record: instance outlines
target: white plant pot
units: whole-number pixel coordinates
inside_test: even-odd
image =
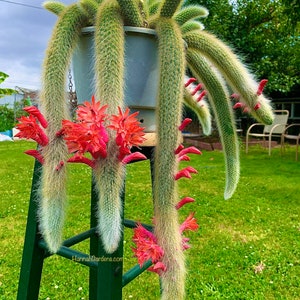
[[[138,118],[147,132],[154,132],[156,127],[155,124],[155,112],[159,77],[158,54],[158,45],[155,31],[151,29],[124,26],[125,34],[125,104],[132,112],[139,111]],[[82,30],[82,35],[73,57],[73,67],[74,79],[78,102],[90,101],[91,97],[95,94],[94,84],[95,80],[94,65],[94,27],[87,27]]]

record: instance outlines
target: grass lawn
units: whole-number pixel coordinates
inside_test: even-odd
[[[189,204],[181,209],[180,215],[183,221],[190,211],[195,211],[200,228],[197,232],[190,233],[192,248],[186,252],[188,272],[186,285],[187,299],[300,299],[300,162],[295,162],[295,149],[290,146],[282,158],[279,149],[274,149],[270,158],[267,154],[267,150],[253,146],[247,156],[241,150],[241,179],[237,191],[230,200],[223,200],[224,177],[224,165],[222,151],[204,152],[202,156],[191,155],[191,165],[199,171],[190,181],[183,179],[179,181],[179,197],[190,196],[196,199],[195,203]],[[17,142],[0,142],[0,251],[0,299],[16,299],[31,183],[34,159],[23,154],[26,149],[36,148],[34,143],[19,141]],[[54,255],[45,261],[39,299],[88,299],[88,268]],[[90,170],[84,165],[71,165],[69,175],[69,208],[65,231],[65,238],[88,229],[89,224]],[[152,215],[151,184],[149,170],[149,163],[145,161],[129,165],[127,171],[126,200],[125,214],[126,218],[150,222]],[[123,299],[151,300],[159,298],[159,285],[157,275],[146,272],[124,288]],[[125,229],[125,246],[124,269],[128,269],[136,262],[130,251],[132,231]],[[76,246],[78,250],[88,251],[88,241]]]

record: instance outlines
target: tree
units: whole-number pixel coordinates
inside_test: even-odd
[[[300,18],[300,6],[299,1],[283,0],[205,0],[201,1],[189,0],[185,4],[201,4],[209,9],[210,14],[203,22],[207,30],[212,32],[230,44],[243,56],[245,61],[260,79],[267,78],[269,82],[266,88],[267,93],[279,92],[286,94],[292,92],[298,88],[300,84],[300,26],[299,22]]]
[[[7,95],[10,95],[15,93],[15,90],[7,88],[0,88],[0,98],[1,98]],[[0,71],[0,84],[2,84],[5,80],[5,79],[9,77],[10,76],[5,73]]]

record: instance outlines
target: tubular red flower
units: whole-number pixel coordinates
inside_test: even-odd
[[[75,155],[68,159],[68,162],[75,163],[83,163],[91,167],[92,168],[96,167],[95,166],[95,160],[88,159],[88,158],[83,156],[77,155]]]
[[[192,231],[196,231],[199,227],[198,223],[197,225],[197,221],[194,217],[195,212],[192,212],[180,226],[180,233],[184,233],[183,232],[188,230]]]
[[[185,87],[187,87],[192,83],[196,81],[196,79],[194,78],[189,78],[185,84]]]
[[[177,180],[184,177],[190,179],[191,177],[191,173],[196,173],[194,174],[198,173],[193,167],[189,166],[179,171],[175,176],[175,180]]]
[[[182,122],[178,129],[181,131],[183,131],[185,127],[191,123],[192,121],[193,120],[189,118],[185,118]]]
[[[184,145],[180,144],[175,151],[175,154],[181,153],[179,152],[184,149]]]
[[[94,124],[98,124],[99,125],[103,123],[106,119],[107,118],[107,114],[105,114],[106,109],[108,105],[101,106],[100,101],[96,102],[95,98],[93,95],[92,98],[91,102],[86,101],[82,104],[84,105],[79,106],[77,110],[77,121]]]
[[[134,230],[133,242],[136,244],[136,248],[132,248],[132,249],[134,253],[135,257],[137,257],[139,265],[142,267],[142,266],[146,261],[151,260],[154,264],[158,262],[162,257],[164,253],[160,246],[157,244],[157,240],[153,233],[144,228],[141,224],[138,224],[138,225]]]
[[[36,159],[42,164],[44,163],[44,158],[41,153],[40,151],[36,150],[28,150],[24,152],[26,154],[32,156]]]
[[[255,93],[259,96],[261,95],[268,81],[267,79],[262,79],[264,80],[261,80],[258,86],[257,93]]]
[[[143,154],[139,152],[135,152],[133,153],[132,153],[124,157],[124,159],[122,161],[123,164],[127,164],[133,161],[140,160],[144,160],[148,158]]]
[[[233,98],[237,100],[241,99],[240,98],[240,95],[235,93],[234,93],[230,96]]]
[[[178,156],[180,157],[182,156],[190,153],[193,154],[201,155],[202,153],[199,149],[193,146],[192,146],[185,148],[179,151]]]
[[[148,268],[149,271],[157,273],[159,275],[160,275],[167,270],[166,266],[161,262],[157,262],[157,263],[153,265],[154,266]]]
[[[190,157],[187,155],[183,155],[179,157],[178,156],[178,161],[190,161]]]
[[[255,111],[259,109],[261,106],[262,105],[258,102],[254,107],[254,109]]]
[[[203,90],[197,98],[197,102],[199,102],[206,96],[207,92],[206,90]]]
[[[144,135],[146,134],[143,132],[144,128],[140,126],[140,122],[136,118],[138,112],[132,113],[134,114],[129,114],[130,110],[127,108],[124,114],[118,106],[119,114],[117,115],[112,115],[110,119],[111,123],[108,127],[116,131],[117,135],[116,136],[116,142],[119,147],[119,154],[118,158],[121,162],[125,156],[131,153],[130,150],[133,146],[140,146],[145,140]]]
[[[203,86],[204,85],[200,83],[200,85],[199,83],[191,93],[192,96],[194,96]]]
[[[190,197],[186,197],[182,199],[177,203],[178,204],[174,207],[178,210],[179,209],[186,204],[189,203],[195,202],[195,199]]]
[[[233,105],[233,109],[236,109],[244,107],[244,104],[240,102],[238,102]]]
[[[23,110],[27,112],[31,115],[37,118],[43,128],[47,128],[48,124],[48,123],[41,112],[40,111],[37,107],[33,106],[28,106],[30,107],[24,107]]]
[[[15,136],[20,138],[31,139],[35,141],[40,145],[42,146],[46,146],[49,142],[48,138],[41,127],[37,124],[37,119],[32,115],[27,116],[29,117],[23,116],[17,120],[19,120],[19,122],[16,126],[16,128],[20,131]]]

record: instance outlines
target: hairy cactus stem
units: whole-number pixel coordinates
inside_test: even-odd
[[[95,81],[96,95],[103,105],[108,104],[107,112],[111,115],[118,114],[118,106],[123,108],[124,70],[124,38],[123,21],[119,6],[114,2],[107,1],[98,9],[95,36],[95,51],[96,65],[95,72],[96,76]],[[108,128],[109,140],[107,148],[108,156],[104,159],[100,158],[97,162],[94,171],[94,178],[98,192],[99,199],[98,208],[98,230],[101,236],[104,247],[107,253],[113,253],[118,247],[122,234],[122,210],[121,195],[123,187],[125,168],[123,164],[118,160],[118,147],[115,140],[115,135],[112,130]]]
[[[218,75],[213,70],[199,52],[199,51],[188,49],[187,54],[187,62],[194,76],[204,84],[208,92],[208,97],[214,111],[220,135],[224,150],[226,170],[226,183],[225,187],[224,198],[227,199],[231,197],[235,190],[239,179],[239,151],[238,140],[236,132],[230,100],[223,82],[220,80]]]
[[[157,115],[157,145],[155,151],[154,199],[155,233],[158,239],[158,243],[164,251],[163,263],[168,269],[161,275],[162,287],[162,299],[183,299],[184,295],[185,268],[181,237],[179,231],[178,215],[175,207],[177,202],[177,190],[174,176],[177,172],[178,164],[177,159],[174,154],[174,149],[177,149],[179,142],[179,133],[178,128],[181,118],[181,110],[183,95],[183,83],[185,69],[184,46],[180,30],[175,21],[170,19],[162,18],[158,20],[156,31],[157,30],[159,45],[159,53],[160,73]]]
[[[196,49],[205,55],[218,69],[222,74],[228,83],[231,85],[232,89],[238,92],[244,100],[249,108],[251,108],[251,114],[259,121],[266,124],[271,124],[274,118],[271,107],[268,100],[263,95],[259,95],[258,84],[254,79],[252,75],[240,61],[230,48],[214,36],[213,35],[203,31],[198,31],[196,32],[191,32],[184,35],[184,38],[190,48]],[[257,102],[260,102],[261,108],[255,111],[254,108]]]
[[[57,22],[49,44],[44,63],[44,69],[42,81],[41,106],[45,117],[49,122],[46,132],[49,139],[49,144],[43,148],[44,163],[41,181],[40,193],[39,214],[40,230],[48,246],[50,252],[56,253],[62,243],[62,231],[64,220],[66,200],[66,189],[65,185],[66,177],[66,170],[65,165],[61,163],[67,160],[67,149],[65,144],[61,137],[57,137],[56,133],[61,127],[61,120],[68,118],[68,111],[67,102],[65,98],[65,87],[67,70],[70,63],[71,55],[78,40],[81,28],[85,21],[82,11],[75,5],[71,5],[61,13]]]

